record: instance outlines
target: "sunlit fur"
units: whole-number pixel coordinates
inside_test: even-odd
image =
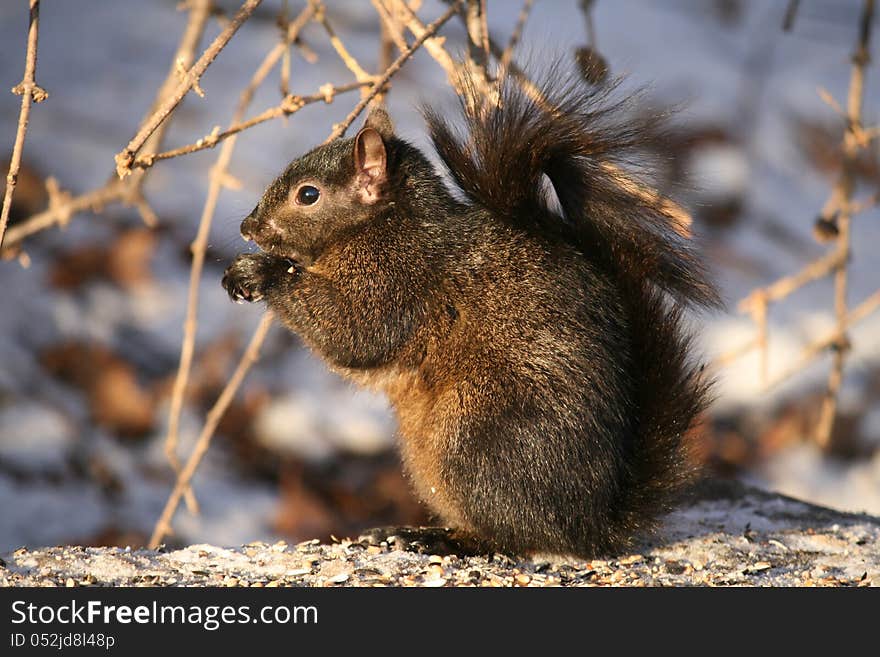
[[[240,256],[228,269],[223,284],[234,298],[261,299],[337,372],[387,394],[398,417],[402,457],[415,491],[442,523],[506,552],[524,554],[542,552],[588,557],[618,549],[648,527],[690,474],[682,441],[707,402],[707,388],[680,317],[684,307],[717,304],[717,297],[689,243],[677,234],[660,208],[622,187],[605,164],[626,166],[653,125],[629,123],[627,105],[551,71],[540,88],[544,99],[538,103],[513,82],[503,84],[500,107],[472,118],[461,112],[462,133],[436,112],[426,111],[431,137],[458,190],[451,194],[423,154],[393,134],[383,112],[367,121],[382,127],[388,170],[380,200],[367,208],[346,197],[324,208],[332,219],[321,225],[285,202],[289,189],[308,177],[344,194],[354,186],[353,139],[340,140],[296,160],[274,184],[246,222],[248,232],[267,253]],[[552,185],[561,213],[546,199],[545,175]],[[290,266],[300,252],[309,256]]]

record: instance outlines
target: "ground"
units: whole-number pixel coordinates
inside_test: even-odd
[[[68,546],[36,549],[23,548],[0,556],[0,586],[420,586],[665,586],[880,586],[880,517],[839,512],[732,482],[703,482],[664,522],[657,535],[625,554],[593,561],[546,559],[515,560],[501,555],[466,557],[421,554],[398,549],[395,544],[369,545],[367,541],[345,540],[330,545],[310,540],[296,545],[255,543],[232,549],[199,544],[173,551]]]

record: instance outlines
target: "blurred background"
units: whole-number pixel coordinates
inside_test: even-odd
[[[880,513],[880,312],[868,313],[849,329],[842,386],[830,437],[815,439],[833,351],[822,349],[806,368],[797,366],[803,350],[835,330],[834,284],[827,275],[768,306],[765,348],[741,349],[760,337],[759,324],[737,304],[751,292],[801,270],[833,248],[837,215],[821,212],[843,172],[845,119],[820,90],[845,107],[864,0],[747,1],[743,0],[624,0],[592,2],[536,0],[513,58],[535,68],[557,56],[579,63],[600,61],[629,88],[644,87],[652,110],[675,108],[671,140],[659,153],[662,183],[694,216],[694,227],[729,310],[693,319],[719,382],[698,451],[711,476],[735,477],[833,508]],[[163,451],[185,319],[193,242],[220,147],[156,163],[144,177],[143,197],[159,221],[149,228],[137,208],[109,202],[3,248],[0,277],[0,550],[65,543],[144,546],[176,480]],[[221,421],[193,482],[201,513],[178,510],[167,544],[236,544],[259,540],[343,537],[375,525],[425,523],[429,518],[411,495],[395,454],[394,422],[382,398],[361,392],[331,374],[286,331],[274,326],[244,384]],[[47,101],[33,106],[9,230],[22,225],[51,202],[45,180],[55,178],[54,202],[102,188],[114,173],[114,157],[134,135],[166,76],[188,17],[175,0],[79,0],[42,5],[36,81],[50,93]],[[231,304],[219,284],[223,268],[243,246],[237,226],[286,162],[324,140],[358,101],[357,91],[246,130],[239,137],[213,219],[201,282],[193,365],[180,419],[180,455],[185,459],[261,316],[262,307]],[[298,16],[304,0],[265,0],[200,79],[205,98],[190,93],[171,117],[164,148],[190,144],[229,123],[242,89],[279,37],[278,16]],[[849,304],[856,306],[880,286],[880,217],[874,205],[880,179],[876,139],[868,137],[848,166],[856,200],[866,207],[852,222],[852,258],[847,268]],[[444,70],[422,49],[394,78],[387,103],[401,135],[426,148],[418,105],[454,101]],[[0,167],[8,165],[16,132],[21,98],[4,91],[21,81],[28,25],[26,0],[0,3]],[[290,48],[290,92],[305,95],[355,79],[314,20]],[[371,1],[326,2],[326,18],[353,57],[370,73],[382,70],[379,18]],[[504,47],[513,31],[523,3],[488,0],[488,32]],[[867,64],[862,124],[870,133],[880,106],[876,66]],[[279,104],[283,92],[277,69],[259,87],[247,117]],[[196,55],[223,29],[239,2],[217,0]],[[467,31],[456,16],[441,29],[451,53],[466,52]],[[445,3],[424,1],[417,14],[427,24],[446,10]]]

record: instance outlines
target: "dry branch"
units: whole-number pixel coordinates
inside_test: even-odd
[[[402,0],[383,0],[390,11],[396,11],[402,18],[403,23],[416,39],[423,39],[425,49],[431,56],[446,72],[448,81],[456,92],[460,92],[459,67],[443,46],[445,39],[428,34],[428,29],[419,19],[409,6]],[[455,2],[453,6],[457,12],[461,2]]]
[[[186,387],[188,383],[194,352],[198,318],[199,286],[211,227],[221,189],[229,166],[236,141],[234,137],[225,142],[212,170],[208,191],[202,212],[196,237],[191,246],[192,260],[188,292],[186,316],[183,329],[180,360],[172,391],[169,414],[168,430],[165,442],[165,454],[175,472],[179,476],[181,469],[177,453],[180,421]],[[253,75],[248,85],[241,93],[231,123],[235,125],[240,123],[251,102],[256,91],[288,49],[287,44],[295,38],[315,12],[310,5],[285,30],[285,39],[274,47],[264,58]],[[187,505],[192,513],[198,510],[192,490],[186,488]]]
[[[512,60],[513,53],[522,35],[527,20],[530,14],[534,0],[525,0],[522,8],[518,17],[517,22],[506,46],[501,53],[499,58],[499,69],[498,76],[500,80],[504,78]]]
[[[843,162],[840,175],[820,213],[820,221],[830,224],[834,246],[821,256],[795,273],[749,293],[738,305],[740,312],[749,312],[757,326],[757,336],[743,345],[719,357],[714,364],[724,365],[757,347],[761,348],[761,364],[762,380],[767,388],[777,385],[800,371],[828,349],[833,349],[832,363],[816,429],[816,442],[823,447],[829,447],[837,406],[838,395],[842,382],[846,355],[850,346],[846,332],[848,328],[880,307],[880,292],[875,293],[853,310],[847,308],[848,269],[851,241],[850,231],[853,216],[877,203],[877,193],[862,202],[852,202],[857,178],[855,172],[860,150],[868,146],[874,137],[873,131],[862,128],[862,107],[864,96],[865,69],[870,60],[870,40],[874,11],[874,0],[865,0],[859,22],[858,38],[853,56],[847,101],[845,110],[825,89],[819,89],[820,98],[843,119],[845,127],[842,145]],[[830,275],[834,278],[834,311],[836,326],[831,333],[807,346],[798,360],[771,379],[767,381],[767,305],[782,300],[808,283]],[[789,25],[797,8],[797,2],[790,2],[786,20]]]
[[[29,119],[31,103],[39,103],[46,99],[48,94],[35,83],[35,73],[37,57],[40,0],[30,0],[29,26],[26,51],[25,71],[21,83],[12,89],[12,93],[22,96],[22,100],[15,141],[6,180],[6,186],[2,208],[0,212],[0,247],[2,247],[12,203],[13,194],[16,186]]]
[[[421,34],[409,48],[399,56],[383,74],[374,81],[371,91],[365,96],[361,100],[342,122],[334,126],[328,141],[335,139],[344,134],[347,129],[362,112],[373,98],[378,95],[393,76],[403,65],[424,43],[425,48],[436,32],[458,9],[463,0],[457,0],[443,15],[424,29]]]
[[[330,103],[336,95],[369,86],[372,82],[356,82],[337,86],[329,84],[323,85],[318,93],[306,96],[288,95],[278,104],[249,119],[233,123],[224,131],[215,130],[193,143],[163,152],[139,157],[131,163],[131,168],[145,169],[153,166],[156,162],[213,148],[219,143],[248,129],[271,120],[286,116],[290,116],[306,106],[318,102]]]
[[[193,449],[185,465],[180,472],[174,487],[151,537],[149,546],[154,549],[161,543],[163,538],[171,531],[170,522],[182,496],[189,487],[196,470],[208,448],[215,430],[247,372],[258,357],[260,348],[272,323],[272,315],[267,312],[261,320],[231,378],[206,416],[206,421]]]
[[[870,59],[869,47],[874,10],[874,0],[865,0],[860,22],[859,39],[854,55],[847,104],[847,116],[843,147],[843,163],[840,177],[834,195],[840,199],[841,210],[837,218],[837,250],[840,254],[840,261],[837,265],[834,276],[835,300],[835,314],[840,335],[839,348],[835,349],[826,392],[820,411],[816,439],[819,446],[826,447],[830,444],[834,420],[836,415],[838,395],[842,382],[844,364],[847,350],[842,344],[847,342],[844,334],[847,315],[848,262],[850,249],[850,232],[851,216],[846,209],[851,201],[855,185],[854,170],[861,147],[860,130],[864,90],[865,69]]]
[[[207,68],[222,50],[235,33],[263,0],[246,0],[234,17],[220,34],[204,52],[198,60],[186,73],[171,94],[142,126],[123,151],[115,156],[117,175],[122,178],[131,173],[131,163],[149,137],[177,106],[188,92],[196,86]]]
[[[381,0],[370,0],[380,18],[383,31],[383,40],[387,39],[395,45],[399,52],[403,52],[409,47],[403,35],[402,30],[395,17],[383,3]],[[388,61],[381,67],[384,71],[390,64],[392,60],[388,56]],[[387,56],[384,52],[384,45],[383,48],[383,57]]]
[[[853,309],[849,311],[843,321],[839,321],[835,328],[828,334],[804,348],[799,359],[787,368],[774,376],[767,382],[765,388],[770,388],[780,384],[804,369],[829,349],[845,350],[848,344],[845,331],[870,315],[880,307],[880,290],[878,290]]]
[[[314,7],[314,19],[321,24],[328,36],[332,46],[348,69],[353,73],[357,81],[363,84],[369,83],[373,81],[373,76],[366,72],[355,58],[351,54],[339,38],[329,22],[326,15],[326,8],[321,0],[309,0],[310,6]],[[362,92],[366,94],[366,89]]]
[[[467,58],[465,64],[470,73],[470,77],[483,98],[484,107],[497,106],[500,101],[497,86],[494,82],[489,70],[490,62],[489,42],[486,5],[486,0],[467,0],[462,13],[468,35],[468,45]],[[471,108],[477,112],[481,108]]]
[[[113,177],[103,186],[77,196],[66,194],[53,194],[51,188],[49,208],[26,219],[8,230],[0,255],[6,257],[17,244],[27,237],[55,225],[63,226],[76,214],[83,211],[101,212],[107,205],[119,202],[136,207],[148,225],[155,220],[155,216],[143,197],[141,190],[146,172],[139,171],[123,182]],[[177,86],[176,62],[188,63],[192,61],[211,13],[211,0],[193,0],[189,6],[190,11],[188,20],[166,78],[156,94],[153,107],[158,107]],[[160,146],[163,135],[169,124],[166,120],[145,142],[142,150],[151,151]],[[144,119],[145,123],[154,112],[150,110]]]
[[[845,260],[845,254],[835,248],[807,265],[797,273],[786,276],[765,287],[754,290],[738,303],[738,311],[743,312],[752,312],[755,305],[764,301],[771,302],[783,299],[810,282],[826,277]]]

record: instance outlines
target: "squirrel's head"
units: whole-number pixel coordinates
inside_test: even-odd
[[[266,191],[256,207],[241,224],[241,234],[247,241],[253,241],[265,252],[289,258],[307,266],[316,259],[327,245],[378,214],[384,204],[388,203],[389,154],[388,147],[393,135],[393,126],[387,113],[382,109],[372,109],[362,129],[353,138],[339,139],[317,148],[291,163]]]

